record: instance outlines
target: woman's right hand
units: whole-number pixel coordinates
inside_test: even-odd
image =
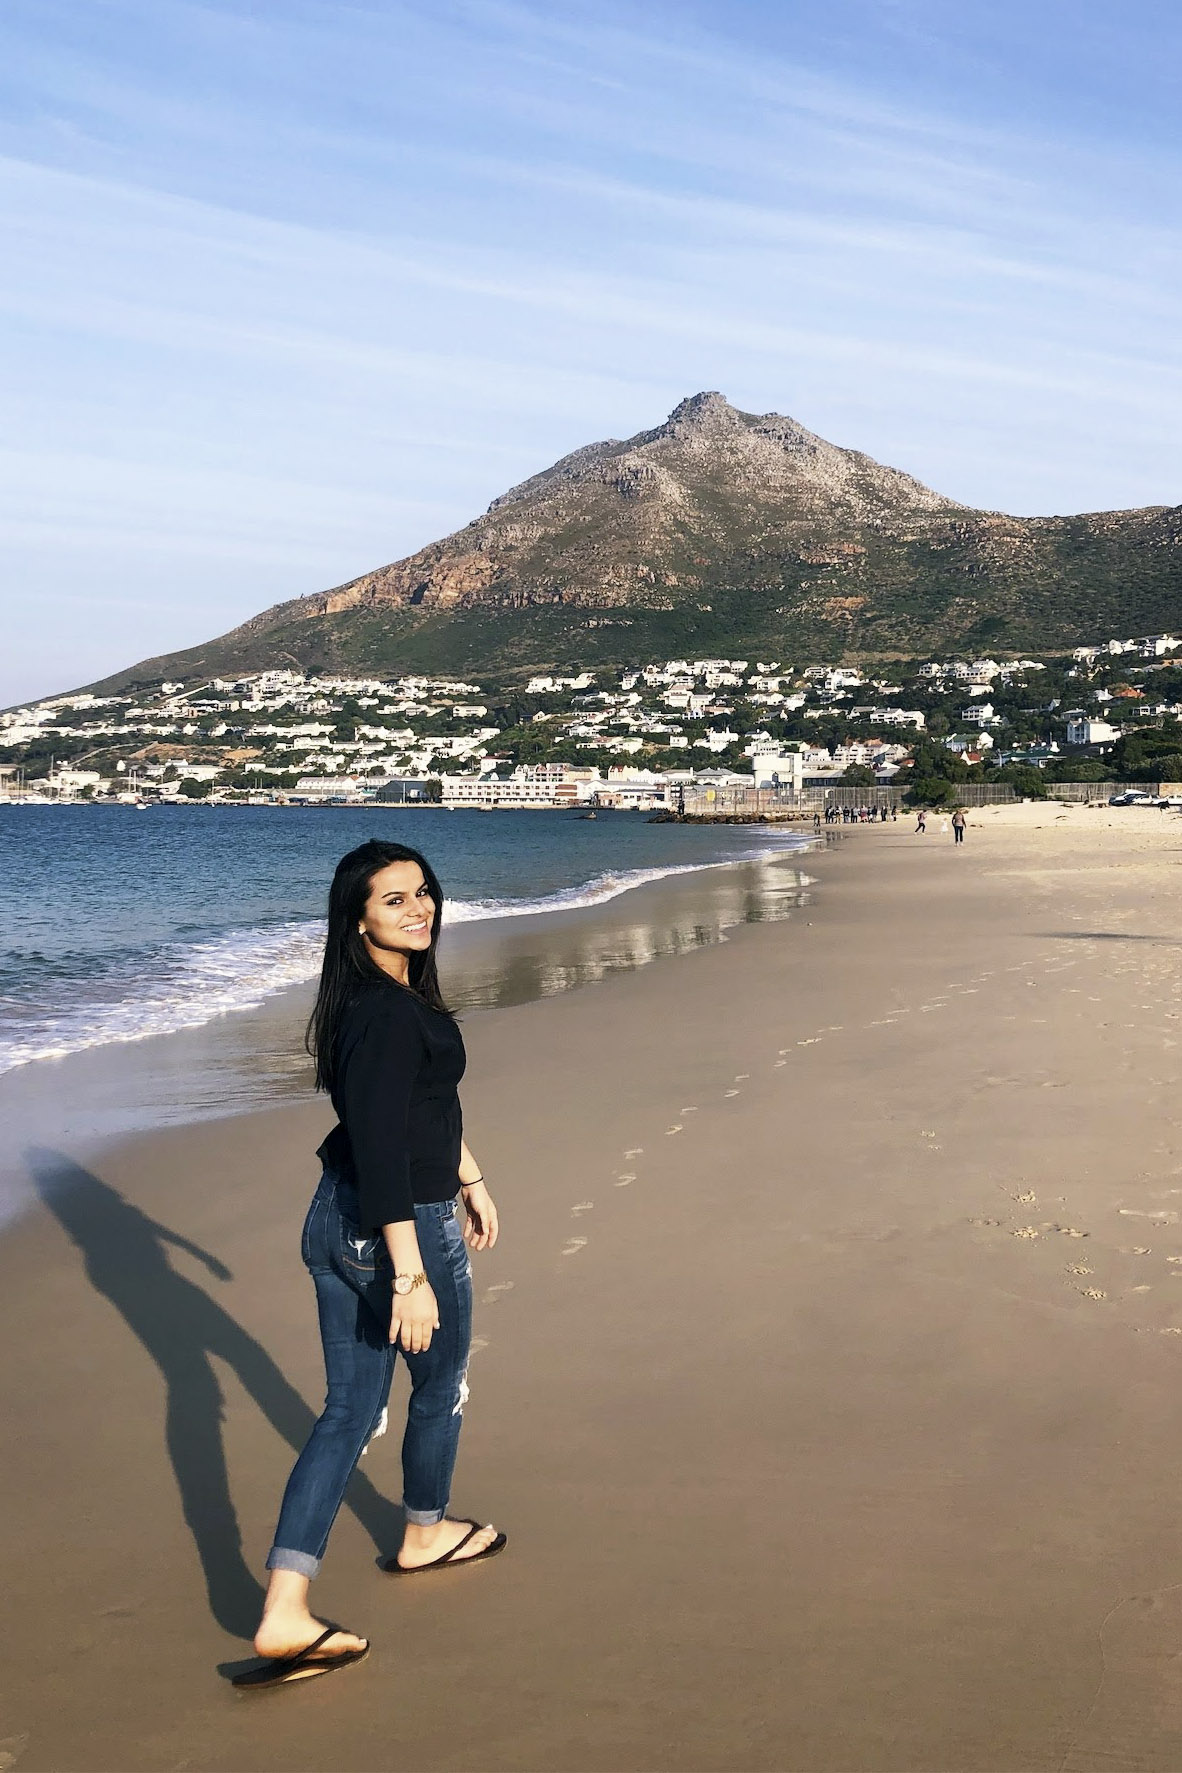
[[[423,1282],[407,1294],[393,1294],[389,1341],[393,1344],[401,1343],[405,1353],[421,1353],[429,1349],[433,1332],[441,1327],[436,1297],[429,1283]]]

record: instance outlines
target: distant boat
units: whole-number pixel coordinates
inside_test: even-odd
[[[582,820],[593,820],[597,818],[597,813],[593,810],[577,816]]]

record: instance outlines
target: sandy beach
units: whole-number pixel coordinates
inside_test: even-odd
[[[497,1562],[404,1587],[374,1569],[399,1536],[397,1436],[373,1445],[336,1529],[314,1605],[374,1641],[362,1667],[251,1701],[223,1678],[246,1662],[278,1494],[322,1397],[313,1303],[297,1247],[326,1109],[306,1102],[150,1133],[88,1159],[37,1148],[24,1161],[44,1200],[0,1238],[0,1329],[5,1341],[1,1576],[9,1630],[0,1713],[0,1766],[38,1773],[168,1769],[564,1773],[1091,1773],[1182,1768],[1182,1421],[1182,1154],[1178,1137],[1182,819],[1155,811],[1031,804],[972,812],[963,848],[930,821],[853,829],[812,859],[813,901],[790,916],[582,988],[467,1016],[466,1125],[504,1216],[502,1244],[477,1262],[477,1339],[454,1504],[510,1533]]]

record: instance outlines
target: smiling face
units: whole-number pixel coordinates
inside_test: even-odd
[[[436,906],[418,863],[400,861],[388,864],[371,877],[369,895],[358,927],[371,958],[383,970],[401,982],[406,983],[410,956],[427,952],[431,945]]]

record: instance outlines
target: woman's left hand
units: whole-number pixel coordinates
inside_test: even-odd
[[[495,1246],[499,1229],[497,1210],[484,1181],[463,1188],[463,1198],[466,1210],[466,1220],[463,1234],[471,1249],[479,1251]]]

